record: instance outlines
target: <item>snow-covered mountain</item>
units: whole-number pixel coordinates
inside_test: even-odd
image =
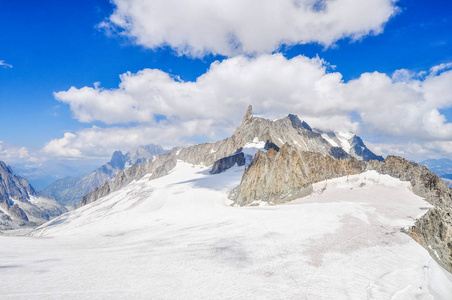
[[[154,159],[156,155],[160,155],[169,152],[158,145],[149,144],[151,145],[141,146],[136,148],[124,154],[120,151],[114,152],[110,161],[106,164],[87,174],[77,177],[69,177],[58,180],[51,184],[42,191],[43,194],[54,198],[61,204],[65,206],[74,206],[87,194],[106,181],[114,178],[120,170],[126,169],[132,165],[142,163],[150,159]]]
[[[443,159],[430,159],[420,162],[419,164],[427,167],[428,168],[443,179],[448,185],[452,187],[452,160],[445,158],[441,158]]]
[[[328,135],[332,142],[293,115],[273,121],[253,116],[250,108],[242,122],[231,137],[220,141],[181,148],[121,171],[115,179],[103,184],[84,198],[78,208],[40,226],[31,233],[32,237],[20,238],[0,235],[0,263],[4,277],[0,293],[9,297],[61,298],[285,299],[449,299],[452,294],[452,275],[445,270],[452,271],[452,190],[427,168],[399,157],[391,156],[382,161],[354,158],[351,136]]]
[[[315,129],[316,132],[320,133],[322,137],[326,140],[333,146],[342,148],[348,154],[352,157],[361,160],[368,161],[373,160],[377,160],[382,161],[384,158],[375,154],[367,148],[362,139],[358,136],[350,132],[325,132]]]
[[[211,173],[215,174],[223,172],[235,165],[247,167],[239,186],[231,192],[230,198],[240,205],[248,205],[264,201],[272,204],[283,203],[310,192],[311,183],[338,177],[357,174],[370,170],[376,170],[383,174],[388,174],[397,178],[410,181],[416,194],[426,199],[435,207],[419,221],[412,234],[418,241],[436,253],[447,268],[452,271],[452,251],[448,245],[452,242],[452,192],[448,186],[426,168],[403,159],[391,157],[382,162],[380,158],[369,151],[359,138],[352,138],[363,151],[350,151],[355,147],[349,142],[352,135],[342,141],[336,135],[337,141],[329,142],[295,115],[273,121],[252,115],[252,110],[250,106],[240,125],[231,137],[214,143],[206,143],[176,150],[140,165],[135,165],[124,171],[119,172],[116,178],[101,185],[83,198],[78,207],[94,202],[103,197],[126,186],[134,180],[138,180],[147,174],[151,174],[149,179],[155,179],[170,173],[179,160],[196,165],[212,166]],[[372,153],[358,161],[352,154]],[[264,156],[257,148],[270,151]],[[365,161],[370,156],[375,156],[377,160]],[[347,140],[349,147],[342,148]]]
[[[222,163],[225,159],[229,161],[230,166],[240,162],[235,160],[245,161],[244,156],[250,161],[254,156],[246,153],[240,154],[246,144],[261,141],[266,148],[271,147],[278,149],[287,143],[302,151],[309,151],[331,156],[337,159],[357,159],[367,161],[371,159],[383,160],[382,156],[377,156],[366,147],[360,138],[352,134],[348,134],[347,138],[342,138],[339,134],[329,133],[334,136],[328,140],[322,137],[323,133],[312,129],[306,122],[302,121],[295,115],[290,114],[285,118],[274,120],[265,119],[252,114],[252,107],[249,106],[242,122],[231,137],[214,143],[207,143],[174,150],[166,155],[162,155],[155,160],[139,165],[135,165],[128,169],[120,172],[116,178],[101,185],[83,198],[77,206],[82,206],[88,203],[95,201],[113,191],[118,190],[132,181],[139,179],[146,174],[153,173],[152,178],[156,178],[167,174],[175,165],[177,160],[182,160],[195,164],[202,164],[208,166],[217,163],[214,167],[214,173],[217,172],[218,163]]]
[[[45,222],[54,217],[66,212],[66,209],[60,205],[53,199],[45,197],[38,192],[30,185],[26,179],[15,175],[10,167],[5,164],[4,162],[0,161],[0,229],[13,229],[22,226],[36,226]]]

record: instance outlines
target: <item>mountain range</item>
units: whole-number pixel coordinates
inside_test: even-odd
[[[261,143],[263,147],[271,147],[278,149],[288,142],[301,151],[309,151],[331,156],[337,159],[354,159],[368,161],[372,159],[382,161],[383,157],[376,155],[367,148],[359,137],[350,133],[331,132],[325,133],[311,128],[306,122],[302,121],[295,115],[289,115],[284,118],[273,121],[252,115],[252,107],[249,106],[242,122],[231,137],[214,143],[207,143],[176,149],[165,155],[160,156],[153,160],[139,165],[135,165],[124,171],[120,171],[115,179],[104,183],[83,198],[78,207],[85,205],[123,187],[132,181],[140,178],[148,173],[152,173],[151,179],[166,175],[176,164],[176,160],[182,160],[194,164],[213,165],[213,174],[226,169],[224,163],[227,159],[229,168],[235,164],[244,165],[245,161],[251,161],[255,152],[245,153],[244,146],[249,142]]]
[[[253,115],[251,105],[247,110],[242,122],[231,137],[212,143],[201,144],[178,149],[142,164],[133,166],[126,170],[119,172],[116,178],[101,185],[83,198],[77,207],[82,207],[123,188],[133,181],[149,174],[149,179],[155,179],[169,174],[176,165],[179,160],[196,165],[212,166],[211,173],[216,174],[223,172],[236,165],[246,167],[241,182],[230,194],[230,199],[239,205],[248,205],[265,201],[271,204],[284,203],[306,193],[312,184],[323,180],[356,174],[372,170],[411,182],[414,192],[424,198],[434,206],[411,230],[413,236],[422,244],[436,253],[444,267],[452,271],[452,250],[449,246],[452,242],[452,193],[449,187],[437,176],[426,168],[404,159],[391,156],[384,160],[367,149],[361,139],[351,134],[329,133],[326,139],[325,134],[314,130],[307,124],[294,115],[272,121]]]
[[[61,215],[34,229],[27,238],[0,236],[0,244],[7,255],[0,256],[4,281],[0,288],[0,294],[5,295],[21,295],[44,295],[59,298],[67,296],[78,298],[162,298],[217,299],[234,298],[305,299],[449,299],[452,290],[452,253],[452,190],[436,175],[426,167],[397,156],[380,157],[370,151],[359,137],[349,133],[325,132],[314,129],[294,115],[275,120],[269,120],[253,115],[251,106],[231,137],[219,141],[179,148],[119,171],[114,179],[105,182],[83,197],[76,209]],[[27,273],[29,281],[20,280]]]
[[[84,196],[106,181],[114,178],[120,170],[126,169],[133,165],[142,163],[150,159],[154,159],[157,155],[161,155],[169,152],[158,145],[151,144],[138,147],[124,154],[120,151],[115,151],[112,156],[110,161],[90,173],[77,177],[69,177],[58,180],[46,187],[41,193],[47,196],[55,198],[57,202],[64,206],[71,207],[75,206]]]

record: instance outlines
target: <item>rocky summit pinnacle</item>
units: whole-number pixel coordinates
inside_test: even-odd
[[[249,105],[242,121],[242,125],[249,121],[252,116],[252,105]]]

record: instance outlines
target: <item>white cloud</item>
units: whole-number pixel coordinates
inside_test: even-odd
[[[436,141],[428,142],[426,145],[426,147],[432,151],[443,153],[445,154],[438,156],[440,157],[449,156],[449,158],[452,154],[452,141],[450,140],[448,141]]]
[[[81,145],[74,144],[77,136],[72,133],[68,132],[65,133],[63,138],[58,139],[54,139],[47,143],[43,149],[45,153],[60,157],[77,158],[82,156],[81,150],[74,147],[80,147]]]
[[[3,60],[0,60],[0,67],[8,68],[12,68],[13,67],[12,65],[7,63]]]
[[[438,65],[432,67],[430,70],[431,75],[435,75],[440,72],[445,70],[450,69],[452,68],[452,62],[448,62],[450,63],[442,63]]]
[[[418,154],[423,155],[430,154],[430,151],[421,145],[417,143],[409,142],[403,143],[399,142],[385,143],[376,143],[366,142],[366,145],[373,151],[379,155],[397,155],[405,157],[411,157]]]
[[[73,87],[66,91],[55,93],[56,99],[70,105],[75,117],[82,122],[101,121],[108,124],[135,122],[155,124],[154,115],[165,115],[170,121],[179,120],[184,121],[206,119],[221,120],[230,126],[236,126],[249,103],[253,104],[256,112],[260,112],[269,117],[279,116],[288,112],[296,112],[308,117],[317,117],[346,116],[347,111],[340,108],[343,101],[341,95],[343,88],[341,73],[327,73],[324,61],[318,58],[311,59],[301,56],[288,60],[279,54],[249,58],[241,56],[213,63],[208,71],[194,82],[185,82],[178,80],[159,70],[146,69],[134,74],[129,72],[121,75],[121,82],[118,88],[110,90],[87,87],[78,89]]]
[[[393,136],[409,136],[424,139],[452,139],[452,124],[447,122],[444,116],[439,113],[438,109],[452,107],[452,87],[449,83],[452,77],[452,72],[448,71],[434,77],[427,77],[424,81],[414,80],[407,82],[393,82],[387,75],[379,73],[364,73],[358,79],[348,82],[344,87],[344,96],[347,100],[347,109],[358,112],[365,126],[376,132]]]
[[[33,162],[37,161],[37,158],[31,155],[26,147],[17,147],[5,145],[3,141],[0,141],[0,160],[5,162],[9,164],[9,163],[13,163],[19,161],[29,161]]]
[[[252,58],[240,56],[213,63],[208,71],[193,82],[183,82],[159,70],[146,69],[134,74],[128,73],[121,75],[121,83],[117,89],[106,89],[86,87],[55,93],[56,99],[70,105],[75,117],[82,122],[100,121],[109,124],[127,124],[105,129],[95,127],[51,141],[46,146],[47,153],[71,156],[95,155],[96,151],[108,154],[116,150],[153,142],[169,146],[185,144],[194,135],[206,136],[213,140],[231,134],[240,121],[248,104],[252,104],[255,113],[272,119],[291,113],[297,114],[312,126],[326,130],[348,130],[359,133],[411,139],[412,143],[422,144],[452,140],[452,125],[438,110],[452,107],[452,71],[446,71],[420,79],[408,77],[400,81],[378,72],[362,74],[358,79],[344,82],[340,73],[327,71],[327,64],[319,58],[310,59],[303,56],[287,59],[279,53]],[[156,122],[154,115],[166,115],[166,120]],[[131,127],[130,122],[138,122],[139,126]]]
[[[385,156],[388,155],[398,155],[418,162],[430,158],[444,158],[451,157],[452,153],[452,141],[433,141],[429,142],[421,141],[398,141],[391,138],[388,142],[376,143],[366,142],[366,146],[376,154]]]
[[[252,54],[273,52],[283,44],[291,45],[309,43],[313,42],[328,46],[343,38],[350,38],[355,40],[367,35],[382,33],[384,24],[399,10],[395,5],[396,0],[245,0],[219,0],[215,1],[201,0],[111,0],[117,7],[108,20],[100,25],[109,32],[115,28],[122,28],[122,33],[133,38],[137,44],[152,48],[169,46],[179,53],[194,56],[203,56],[210,53],[230,56],[242,53]]]
[[[201,135],[210,139],[219,132],[223,130],[221,123],[206,119],[207,120],[194,120],[182,122],[176,122],[161,124],[154,126],[142,125],[129,128],[117,127],[102,128],[94,126],[75,133],[66,132],[63,138],[50,140],[45,146],[42,151],[48,156],[63,157],[74,159],[91,158],[109,158],[114,151],[119,150],[126,152],[138,146],[154,143],[167,148],[171,148],[176,145],[185,145],[190,142],[184,139],[185,136],[190,137]]]

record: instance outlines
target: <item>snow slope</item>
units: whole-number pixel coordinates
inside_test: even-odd
[[[0,236],[0,296],[9,299],[125,299],[393,299],[449,299],[452,294],[452,276],[444,271],[419,244],[400,231],[401,227],[409,226],[431,206],[411,192],[409,184],[373,171],[314,184],[312,195],[279,206],[233,207],[226,193],[240,182],[243,168],[234,167],[223,173],[210,176],[208,167],[195,166],[179,161],[176,167],[169,175],[149,181],[150,174],[95,202],[61,216],[42,226],[27,237]]]

